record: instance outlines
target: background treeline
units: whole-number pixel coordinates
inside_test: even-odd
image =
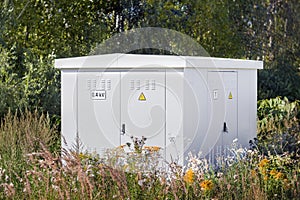
[[[141,27],[161,27],[175,30],[184,33],[196,40],[212,56],[260,60],[264,61],[265,70],[259,71],[259,99],[272,98],[278,96],[285,96],[292,100],[300,99],[300,79],[299,75],[300,57],[300,4],[298,0],[196,0],[192,1],[184,0],[114,0],[110,1],[102,0],[76,0],[72,1],[60,0],[0,0],[0,115],[3,116],[11,108],[12,110],[28,108],[50,113],[54,117],[60,115],[60,79],[59,72],[53,68],[53,60],[57,58],[88,55],[98,44],[117,33]]]

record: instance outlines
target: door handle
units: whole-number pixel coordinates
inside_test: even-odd
[[[223,127],[223,132],[229,133],[228,132],[228,130],[226,122],[224,122]]]
[[[121,135],[125,135],[125,124],[122,124],[121,131]]]

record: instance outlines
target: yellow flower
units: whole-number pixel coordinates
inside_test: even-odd
[[[194,182],[194,173],[192,169],[188,169],[185,174],[183,178],[185,182],[189,183],[190,184]]]
[[[78,155],[81,160],[84,159],[84,154],[83,153],[79,153]]]
[[[277,180],[278,180],[282,178],[283,178],[283,173],[279,172],[273,177]]]
[[[162,147],[154,146],[145,146],[144,149],[149,151],[152,152],[158,152],[161,148]]]
[[[250,172],[252,177],[255,178],[257,177],[257,174],[255,170],[251,170],[251,172]]]
[[[87,166],[85,164],[83,167],[83,171],[87,171]]]
[[[125,149],[123,148],[127,145],[121,145],[116,148],[118,149]]]
[[[267,172],[265,168],[260,168],[260,171],[262,175],[266,176],[267,174]]]
[[[262,159],[258,165],[260,168],[263,168],[269,163],[269,159],[268,161],[265,157],[263,160]]]
[[[275,176],[278,172],[274,169],[273,168],[270,172],[271,177],[272,176]]]
[[[79,159],[82,160],[90,158],[89,157],[89,155],[87,154],[85,154],[81,152],[81,153],[78,154]]]
[[[153,146],[153,151],[159,151],[161,148],[157,146]]]
[[[209,191],[212,190],[213,186],[213,184],[212,180],[204,180],[204,181],[200,183],[201,189],[205,191]]]

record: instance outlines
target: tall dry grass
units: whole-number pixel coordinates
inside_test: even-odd
[[[8,193],[14,193],[11,191],[21,190],[23,186],[22,183],[25,172],[27,171],[29,166],[27,158],[28,153],[39,152],[41,149],[41,144],[48,148],[50,150],[54,152],[55,150],[60,148],[59,139],[58,141],[59,134],[55,127],[51,126],[50,119],[47,115],[37,113],[37,111],[32,113],[26,110],[26,111],[13,113],[9,111],[7,115],[1,120],[0,129],[0,182],[2,186],[2,192],[0,196],[4,197]]]
[[[232,154],[220,159],[220,163],[217,169],[211,167],[206,159],[191,154],[185,167],[171,163],[162,168],[155,166],[162,161],[158,148],[146,147],[133,148],[131,152],[124,151],[123,146],[108,150],[104,157],[100,157],[96,154],[78,151],[81,148],[60,150],[60,144],[57,139],[59,135],[55,128],[51,126],[50,119],[45,115],[39,115],[37,112],[33,113],[27,112],[14,114],[10,113],[1,121],[0,134],[0,199],[104,199],[217,199],[245,199],[249,200],[264,199],[300,199],[300,165],[298,160],[288,152],[280,154],[268,154],[257,147],[250,151],[241,148],[235,143],[230,150]],[[141,164],[140,162],[148,163],[152,160],[154,164],[149,165]],[[299,133],[297,126],[294,131]]]

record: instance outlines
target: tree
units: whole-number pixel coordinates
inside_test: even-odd
[[[238,28],[243,53],[245,58],[264,61],[264,70],[259,71],[258,86],[259,89],[258,94],[258,99],[273,98],[277,96],[286,96],[293,100],[300,98],[300,81],[299,70],[300,64],[299,60],[300,52],[299,48],[300,40],[300,15],[299,17],[300,7],[299,1],[295,0],[288,1],[284,0],[272,0],[268,1],[252,0],[245,1],[239,0],[231,1],[230,9],[231,17]]]
[[[71,1],[35,0],[30,0],[26,1],[22,0],[7,0],[5,4],[2,4],[2,9],[9,11],[7,15],[9,16],[4,24],[5,30],[0,36],[4,42],[5,47],[13,46],[14,45],[23,50],[20,50],[21,53],[28,50],[34,54],[43,55],[53,54],[57,57],[77,56],[87,54],[91,46],[107,37],[107,31],[105,19],[107,17],[103,10],[105,10],[106,1],[96,1],[80,0],[69,2]]]
[[[58,112],[59,102],[53,98],[59,94],[59,74],[53,67],[53,59],[57,58],[88,55],[96,45],[118,33],[140,27],[160,27],[175,30],[188,35],[197,41],[212,56],[264,60],[265,68],[274,70],[259,72],[259,98],[267,98],[279,95],[286,95],[293,99],[299,99],[300,89],[299,73],[300,59],[300,5],[298,0],[197,0],[193,1],[183,0],[133,0],[129,1],[121,0],[108,1],[104,0],[76,0],[72,1],[62,0],[0,0],[0,53],[2,57],[0,60],[1,78],[0,84],[3,108],[16,106],[17,107],[39,107],[44,111]],[[190,47],[183,41],[178,45],[171,41],[164,41],[170,46],[169,50],[164,51],[160,49],[137,50],[132,53],[147,53],[174,54],[172,48],[186,48],[181,53],[191,55],[198,55],[193,51],[188,51]],[[140,38],[140,42],[150,42]],[[47,99],[46,94],[53,95]]]
[[[229,6],[228,1],[213,1],[215,0],[193,1],[182,0],[178,1],[171,0],[165,1],[151,1],[149,0],[145,14],[145,18],[142,22],[142,26],[156,26],[173,29],[186,34],[195,39],[211,56],[228,57],[238,58],[244,56],[241,55],[240,38],[238,34],[236,34],[236,28],[229,14]]]

